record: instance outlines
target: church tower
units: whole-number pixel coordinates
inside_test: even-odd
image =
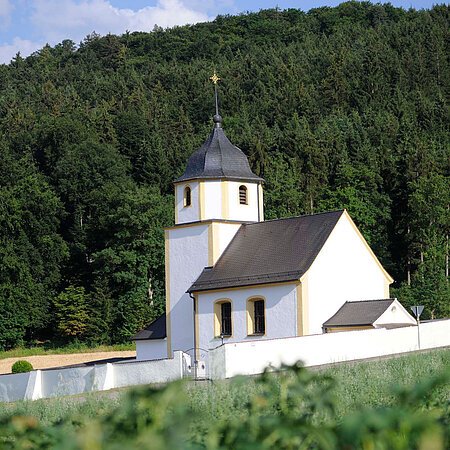
[[[219,78],[214,74],[211,78],[215,86],[216,104],[216,113],[213,118],[214,128],[205,143],[189,158],[186,169],[182,176],[174,181],[175,191],[175,225],[165,230],[167,356],[171,357],[175,349],[193,354],[196,346],[194,334],[194,317],[195,299],[190,297],[186,292],[205,267],[213,266],[243,223],[263,221],[263,202],[262,179],[251,171],[246,155],[227,138],[222,127],[222,119],[218,112],[217,93],[217,82]]]
[[[189,158],[186,169],[183,175],[175,181],[175,223],[179,224],[209,220],[231,220],[243,222],[263,221],[262,180],[251,171],[246,155],[237,147],[232,144],[226,136],[221,125],[222,121],[221,115],[216,114],[214,118],[214,128],[205,143]]]

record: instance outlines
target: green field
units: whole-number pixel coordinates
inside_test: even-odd
[[[88,346],[88,345],[81,343],[55,347],[42,346],[28,347],[20,347],[10,350],[4,351],[0,351],[0,359],[14,358],[15,357],[20,358],[32,356],[36,356],[58,354],[65,354],[86,353],[122,351],[135,350],[135,342],[130,342],[130,343],[111,345]]]
[[[144,388],[92,394],[83,396],[2,405],[0,415],[0,440],[9,448],[150,448],[154,449],[193,448],[223,449],[230,448],[320,448],[327,449],[342,448],[399,449],[421,448],[444,449],[449,445],[450,415],[450,350],[446,349],[380,361],[337,365],[332,368],[316,371],[294,368],[278,373],[260,377],[244,377],[218,382],[174,383],[162,389]]]
[[[402,357],[370,362],[362,362],[339,364],[334,367],[317,371],[322,375],[333,377],[335,384],[334,393],[337,416],[341,417],[350,412],[358,411],[361,405],[374,407],[391,406],[395,400],[392,390],[399,387],[413,385],[418,382],[426,379],[450,367],[450,350],[438,350],[427,353],[418,354]],[[257,384],[253,378],[245,378],[241,381],[234,380],[215,383],[206,385],[203,389],[198,385],[189,389],[191,408],[202,410],[213,417],[220,418],[227,415],[227,411],[232,415],[242,412],[243,406],[258,389]],[[450,402],[450,385],[432,392],[432,398],[437,401],[445,398]]]

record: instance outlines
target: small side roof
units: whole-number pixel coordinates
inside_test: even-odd
[[[140,340],[150,340],[163,339],[167,337],[166,330],[166,314],[164,313],[152,322],[145,328],[137,333],[132,339],[133,341]]]
[[[253,223],[243,224],[217,262],[214,267],[205,268],[198,278],[187,292],[195,292],[227,288],[298,280],[309,268],[327,240],[330,234],[344,211],[336,211],[283,219]]]
[[[360,326],[366,326],[373,325],[392,304],[396,299],[380,299],[378,300],[370,300],[346,302],[334,315],[323,324],[323,328],[337,327]]]

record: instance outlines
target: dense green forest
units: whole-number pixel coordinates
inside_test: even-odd
[[[206,139],[212,125],[213,92],[209,77],[215,67],[220,75],[220,107],[228,137],[248,155],[254,171],[265,178],[266,218],[275,218],[346,207],[395,281],[393,292],[404,304],[425,304],[424,318],[449,316],[448,249],[450,189],[449,84],[450,7],[442,5],[429,10],[404,10],[387,5],[347,2],[335,8],[273,10],[235,16],[219,16],[212,22],[144,33],[87,37],[79,46],[68,40],[0,67],[0,347],[7,348],[40,340],[110,343],[124,341],[164,310],[164,256],[163,227],[173,224],[173,180],[183,172],[187,158]]]

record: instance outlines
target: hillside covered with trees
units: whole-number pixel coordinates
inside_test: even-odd
[[[164,310],[164,254],[163,227],[173,224],[173,180],[183,172],[188,157],[206,138],[212,125],[213,89],[208,79],[215,67],[221,78],[220,107],[227,136],[248,155],[254,171],[265,178],[266,218],[277,218],[346,207],[379,258],[396,280],[394,292],[404,304],[425,304],[425,317],[449,317],[448,240],[450,218],[449,59],[450,6],[417,11],[350,1],[335,8],[318,8],[305,13],[298,10],[270,10],[230,17],[219,16],[213,22],[142,33],[88,37],[78,46],[68,40],[0,67],[0,347],[7,348],[44,339],[106,343],[124,341]]]

